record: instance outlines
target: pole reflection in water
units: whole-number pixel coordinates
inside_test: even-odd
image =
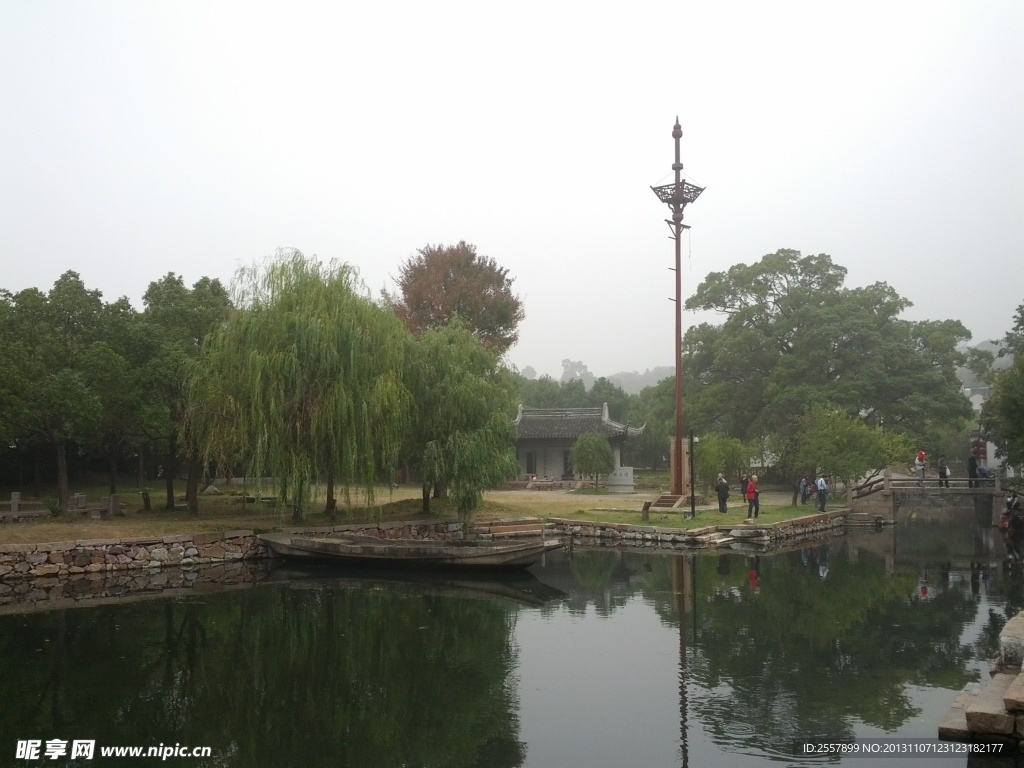
[[[671,561],[672,582],[676,611],[679,623],[679,675],[680,745],[681,765],[685,768],[689,767],[688,716],[688,682],[687,665],[688,627],[696,632],[696,562],[693,555],[674,555]]]

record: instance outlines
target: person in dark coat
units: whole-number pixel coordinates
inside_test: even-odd
[[[967,462],[967,471],[969,480],[968,487],[973,488],[979,487],[978,476],[978,463],[976,455],[972,451],[969,455]]]
[[[728,504],[727,503],[729,495],[729,485],[723,474],[719,474],[716,484],[716,490],[719,506],[719,513],[726,513]]]

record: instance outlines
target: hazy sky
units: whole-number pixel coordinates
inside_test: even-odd
[[[908,319],[960,319],[980,340],[1005,334],[1024,291],[1024,4],[1018,0],[783,2],[453,2],[301,3],[0,0],[0,288],[48,287],[70,268],[110,300],[126,294],[138,306],[148,283],[173,270],[191,283],[205,274],[229,281],[237,267],[287,247],[356,265],[374,295],[391,282],[400,262],[427,244],[469,241],[510,270],[527,315],[509,361],[559,376],[563,357],[584,361],[595,375],[673,364],[672,248],[663,207],[648,188],[671,180],[673,122],[680,117],[685,176],[707,190],[685,213],[691,236],[684,243],[684,297],[709,273],[785,248],[830,255],[849,270],[849,286],[885,280],[913,303]],[[684,325],[715,317],[684,314]]]

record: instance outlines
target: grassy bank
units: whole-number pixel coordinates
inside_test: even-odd
[[[152,495],[152,509],[144,512],[141,493],[131,490],[119,494],[122,515],[105,520],[93,519],[73,511],[64,517],[46,517],[0,525],[0,543],[30,543],[109,538],[156,537],[186,533],[246,529],[265,532],[293,525],[289,511],[277,509],[272,503],[242,503],[240,495],[203,495],[198,516],[190,515],[186,509],[163,510],[163,496]],[[498,490],[489,492],[473,519],[483,521],[514,517],[562,517],[594,522],[630,523],[679,528],[740,524],[746,516],[746,505],[732,504],[727,514],[720,514],[715,506],[700,506],[695,520],[684,519],[690,508],[665,511],[653,510],[646,524],[641,519],[642,504],[658,495],[655,491],[626,495],[556,490]],[[395,489],[378,488],[373,503],[357,494],[340,508],[333,522],[344,523],[417,519],[422,517],[419,486],[402,486]],[[760,522],[770,523],[814,513],[813,506],[790,506],[790,494],[762,493]],[[458,516],[446,499],[432,499],[430,518],[444,519]],[[321,511],[321,501],[313,512],[307,514],[303,524],[311,526],[331,524],[331,520]],[[90,506],[96,506],[104,488],[86,488]]]

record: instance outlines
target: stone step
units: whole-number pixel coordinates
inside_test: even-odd
[[[494,539],[523,538],[539,538],[543,536],[547,533],[546,529],[540,528],[534,529],[497,532],[493,530],[488,534]]]
[[[683,497],[678,495],[662,494],[652,502],[651,507],[654,508],[673,508],[679,504]]]
[[[1010,735],[1014,733],[1016,717],[1013,713],[1007,711],[1004,701],[1010,686],[1018,678],[1016,674],[996,673],[991,680],[974,698],[967,706],[965,712],[965,720],[968,730],[976,734],[989,734]]]
[[[967,709],[976,699],[981,687],[980,683],[969,683],[955,698],[951,707],[940,723],[938,730],[939,739],[949,741],[970,741],[973,737],[967,725],[966,716]]]
[[[1018,674],[1010,685],[1004,697],[1004,706],[1007,711],[1015,713],[1020,713],[1024,712],[1024,675]]]
[[[520,534],[539,535],[544,532],[555,527],[553,523],[543,523],[539,521],[535,523],[513,524],[515,525],[503,524],[482,525],[474,526],[471,530],[472,533],[489,533],[497,535],[502,535],[509,534],[513,535]]]

